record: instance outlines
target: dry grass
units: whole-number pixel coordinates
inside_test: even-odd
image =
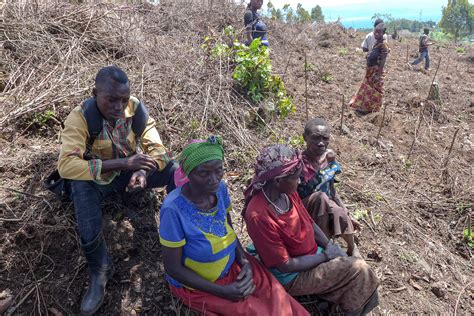
[[[302,106],[305,95],[303,56],[307,53],[308,61],[315,69],[308,74],[310,115],[328,117],[333,126],[338,126],[342,94],[347,97],[357,89],[363,74],[364,56],[353,49],[362,38],[334,24],[318,28],[270,22],[271,54],[275,72],[281,74],[298,107],[298,113],[284,122],[268,116],[266,125],[255,129],[249,122],[256,108],[233,85],[229,60],[212,58],[200,47],[206,34],[218,36],[225,26],[232,25],[241,32],[243,8],[232,1],[165,0],[158,6],[93,3],[82,5],[59,1],[30,4],[8,2],[1,10],[3,21],[0,31],[0,104],[0,289],[12,289],[18,313],[46,313],[52,306],[66,313],[77,313],[86,278],[85,265],[81,258],[70,203],[61,204],[41,188],[41,181],[53,167],[57,156],[59,124],[78,103],[90,94],[95,73],[102,66],[115,63],[125,69],[131,80],[133,93],[148,105],[166,145],[177,152],[188,139],[217,133],[225,139],[227,179],[234,203],[234,224],[244,243],[249,241],[239,217],[243,188],[257,149],[272,142],[283,141],[300,134],[306,115]],[[447,312],[472,310],[471,289],[465,287],[472,276],[472,254],[459,237],[465,221],[473,208],[472,158],[469,153],[472,130],[472,112],[465,104],[473,92],[470,58],[453,55],[448,68],[443,65],[437,79],[441,83],[444,107],[428,102],[422,112],[420,102],[426,98],[432,77],[405,69],[406,45],[394,42],[389,60],[386,101],[389,105],[380,136],[383,146],[374,146],[381,119],[380,114],[359,118],[347,113],[344,123],[350,128],[350,135],[334,132],[332,143],[344,168],[340,191],[351,210],[366,209],[378,219],[367,218],[364,231],[359,235],[362,253],[371,260],[379,255],[383,261],[370,261],[382,281],[382,304],[379,312]],[[104,206],[110,246],[120,270],[102,310],[108,313],[140,311],[157,314],[169,314],[182,308],[166,291],[154,219],[160,199],[140,196],[139,202],[111,201]],[[430,283],[444,279],[451,284],[445,298],[437,298],[430,290]],[[54,118],[40,124],[33,119],[53,110]],[[397,254],[413,252],[419,255],[415,261],[401,260]],[[433,61],[449,54],[450,47],[432,52]],[[331,73],[333,80],[329,85],[321,81],[321,73]],[[424,289],[415,291],[410,284],[415,279]],[[450,151],[451,139],[459,128],[456,142]],[[338,56],[341,47],[349,48],[347,55]],[[406,159],[413,142],[411,158]],[[414,130],[419,123],[415,143]],[[468,46],[466,55],[473,54]]]

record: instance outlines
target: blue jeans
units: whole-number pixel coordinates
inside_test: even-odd
[[[429,54],[428,50],[425,51],[420,53],[420,56],[410,64],[415,65],[419,64],[424,58],[425,60],[425,69],[429,69],[430,65],[430,61]]]
[[[102,200],[113,193],[122,193],[124,192],[133,173],[132,171],[122,171],[109,185],[102,185],[98,184],[93,181],[67,180],[66,186],[74,205],[79,234],[81,238],[81,242],[85,244],[93,240],[102,230],[102,213],[101,204]],[[147,178],[147,189],[166,186],[167,192],[171,192],[175,188],[174,179],[174,172],[177,168],[177,164],[173,161],[167,164],[165,169],[160,172],[156,171],[150,174]]]

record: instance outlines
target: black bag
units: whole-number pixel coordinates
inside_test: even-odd
[[[83,156],[85,160],[95,159],[91,155],[92,150],[95,139],[99,135],[103,128],[103,117],[98,108],[97,103],[95,98],[90,98],[84,101],[84,115],[88,128],[89,136]],[[47,189],[52,192],[61,200],[69,199],[65,181],[60,175],[58,170],[56,169],[45,179],[44,184]],[[141,136],[145,130],[149,116],[148,110],[142,102],[139,102],[132,120],[132,130],[136,136],[137,149],[139,145]]]

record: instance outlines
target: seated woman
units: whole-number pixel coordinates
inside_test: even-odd
[[[171,292],[190,308],[204,315],[310,315],[305,309],[289,295],[277,280],[256,260],[244,252],[232,227],[230,216],[231,203],[226,186],[222,181],[223,173],[223,150],[220,138],[210,137],[207,141],[191,143],[185,147],[180,157],[180,164],[189,181],[169,194],[165,199],[160,212],[160,238],[163,260]]]
[[[251,184],[245,191],[246,205],[244,216],[249,234],[254,243],[256,250],[264,265],[269,268],[285,287],[289,293],[295,296],[314,294],[325,300],[340,305],[346,315],[359,315],[366,314],[378,305],[378,281],[374,273],[362,258],[349,257],[337,246],[331,243],[310,217],[296,191],[302,170],[302,165],[298,154],[286,145],[275,145],[263,149],[257,159],[254,177]]]
[[[261,45],[268,46],[269,44],[267,34],[267,27],[263,21],[262,21],[260,16],[256,11],[262,8],[263,0],[251,0],[247,7],[247,9],[244,15],[244,23],[246,30],[246,44],[249,45],[255,38],[260,38],[261,42]]]
[[[327,122],[321,118],[316,118],[307,122],[304,131],[303,137],[306,143],[306,150],[302,153],[303,167],[301,182],[298,186],[298,191],[299,195],[312,218],[325,234],[329,238],[340,236],[347,242],[348,247],[347,251],[348,255],[353,255],[360,256],[354,242],[354,226],[359,227],[359,223],[349,217],[348,211],[334,188],[335,175],[340,173],[341,169],[339,164],[335,159],[335,153],[328,148],[330,136],[330,128]]]

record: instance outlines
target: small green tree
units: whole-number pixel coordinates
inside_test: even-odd
[[[301,23],[310,22],[311,20],[311,16],[309,12],[303,8],[301,3],[298,3],[296,9],[297,21]]]
[[[474,21],[474,5],[472,5],[466,0],[448,0],[448,5],[442,9],[442,18],[440,24],[440,26],[443,30],[445,32],[453,35],[456,40],[461,37],[467,35],[471,35],[473,31]]]
[[[317,5],[311,9],[311,19],[314,21],[319,23],[324,22],[325,19],[323,14],[322,13],[322,8],[318,5]]]
[[[290,23],[290,24],[296,21],[296,15],[293,9],[290,4],[285,4],[282,9],[285,22]]]

